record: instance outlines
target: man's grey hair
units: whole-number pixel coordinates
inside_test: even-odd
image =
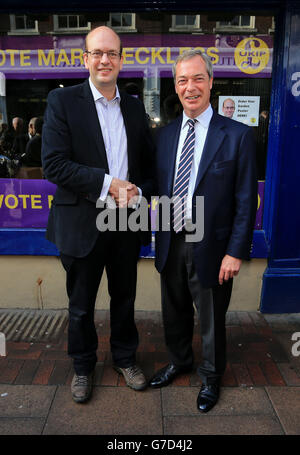
[[[200,56],[204,61],[206,66],[206,69],[210,80],[213,76],[213,66],[210,58],[204,53],[197,49],[190,49],[192,50],[187,50],[178,56],[174,64],[173,63],[172,71],[173,73],[174,81],[176,81],[176,68],[178,63],[185,60],[188,60],[196,56]]]

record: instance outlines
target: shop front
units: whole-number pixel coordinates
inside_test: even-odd
[[[292,51],[300,42],[300,16],[293,2],[270,2],[262,11],[258,2],[253,1],[251,9],[246,10],[240,2],[223,2],[222,12],[217,2],[208,8],[201,2],[183,6],[181,2],[175,2],[171,10],[153,5],[146,11],[140,11],[139,5],[128,12],[122,2],[112,2],[119,11],[112,12],[104,5],[100,8],[92,4],[83,11],[72,7],[68,13],[60,11],[58,6],[51,5],[51,13],[25,14],[20,1],[15,11],[0,11],[0,58],[1,86],[0,123],[11,124],[13,117],[22,117],[26,126],[32,117],[43,116],[46,106],[47,95],[51,89],[79,83],[88,75],[83,63],[84,39],[87,32],[96,26],[105,24],[114,27],[122,39],[124,61],[118,87],[143,100],[149,119],[149,123],[155,137],[156,130],[169,122],[181,113],[180,103],[175,95],[172,74],[172,65],[179,54],[190,48],[198,48],[210,55],[214,71],[214,82],[211,97],[212,107],[222,115],[229,116],[252,127],[257,142],[258,203],[251,256],[251,268],[247,265],[239,283],[256,289],[245,309],[259,309],[264,312],[300,312],[300,248],[296,233],[299,228],[299,190],[296,186],[299,159],[296,153],[297,136],[299,132],[300,68]],[[56,248],[45,239],[45,228],[55,186],[43,179],[42,174],[35,174],[29,169],[22,169],[16,156],[15,166],[10,165],[0,177],[0,252],[3,257],[36,256],[34,259],[59,256]],[[141,250],[141,257],[153,262],[154,250],[152,244]],[[154,217],[155,211],[155,199],[148,208]],[[3,166],[9,161],[3,149]]]

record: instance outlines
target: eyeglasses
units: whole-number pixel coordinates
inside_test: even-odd
[[[85,53],[90,54],[91,54],[92,58],[96,60],[98,60],[102,58],[105,53],[110,60],[114,60],[122,56],[120,52],[113,51],[109,51],[105,52],[106,51],[99,50],[87,51],[86,49]]]

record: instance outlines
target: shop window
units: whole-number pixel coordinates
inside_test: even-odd
[[[275,30],[275,18],[273,15],[272,19],[272,23],[271,28],[267,31],[269,31],[269,34],[274,34]]]
[[[82,32],[90,30],[91,27],[91,23],[87,21],[87,20],[84,15],[54,15],[53,19],[54,23],[54,31],[63,32],[77,31]]]
[[[10,15],[10,32],[7,33],[10,34],[37,34],[39,33],[38,26],[38,21],[34,19],[27,15]]]
[[[232,19],[228,21],[222,21],[216,22],[216,31],[230,32],[234,32],[236,31],[243,32],[251,31],[253,32],[257,31],[255,28],[255,16],[237,15],[239,16],[236,16]]]
[[[195,31],[200,31],[200,15],[195,15],[189,14],[187,15],[172,15],[172,27],[168,30],[171,31],[190,31],[188,32]]]
[[[108,24],[110,26],[117,32],[136,32],[136,15],[133,13],[110,13],[110,16]]]

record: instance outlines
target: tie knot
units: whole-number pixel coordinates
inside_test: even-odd
[[[188,119],[188,122],[189,128],[194,128],[195,122],[198,120],[194,119]]]

